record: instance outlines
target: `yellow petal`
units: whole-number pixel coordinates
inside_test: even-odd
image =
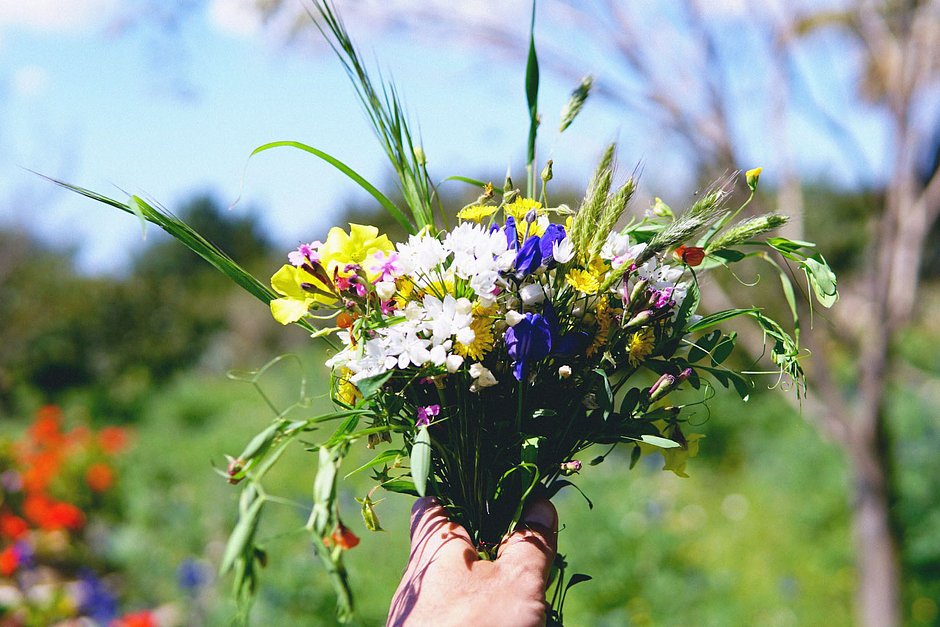
[[[307,314],[310,304],[312,304],[312,299],[279,298],[271,301],[270,306],[273,317],[283,325],[286,325],[298,321]]]
[[[307,298],[301,286],[301,282],[304,280],[301,275],[304,271],[299,268],[285,264],[271,277],[271,284],[274,290],[283,296],[298,298]],[[305,272],[302,276],[306,276]]]

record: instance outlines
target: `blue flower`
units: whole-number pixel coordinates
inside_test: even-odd
[[[114,595],[108,590],[103,581],[90,571],[86,571],[82,574],[79,589],[80,600],[79,605],[81,614],[90,618],[102,625],[108,625],[117,616],[117,601]]]
[[[558,317],[551,303],[547,300],[544,309],[544,317],[550,329],[551,337],[552,352],[557,355],[566,356],[577,355],[584,351],[590,343],[590,338],[589,334],[583,331],[572,331],[562,334]]]
[[[523,244],[521,248],[517,252],[514,264],[516,278],[520,280],[529,275],[541,266],[542,256],[540,246],[540,238],[537,236],[530,236]]]
[[[529,362],[536,361],[544,358],[550,353],[552,344],[552,337],[549,325],[545,318],[540,314],[526,313],[523,319],[513,326],[507,329],[504,337],[509,357],[513,360],[513,373],[516,379],[521,381],[526,373]]]
[[[508,249],[514,250],[518,248],[518,237],[515,220],[512,216],[508,216],[503,230],[506,236]]]
[[[177,577],[179,586],[188,592],[195,593],[207,583],[209,577],[206,566],[198,560],[191,558],[187,558],[181,562],[177,570]]]
[[[549,266],[554,261],[553,254],[553,244],[559,242],[565,238],[566,234],[564,227],[560,225],[552,223],[547,226],[540,240],[540,248],[542,263]]]

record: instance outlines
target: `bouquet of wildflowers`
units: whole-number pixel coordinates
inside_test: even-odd
[[[172,215],[135,197],[125,204],[70,185],[76,191],[158,224],[267,304],[278,323],[298,324],[330,343],[330,392],[338,411],[301,420],[279,417],[231,461],[225,474],[232,484],[244,481],[237,522],[221,566],[234,572],[238,598],[250,600],[264,556],[254,539],[267,497],[260,483],[287,445],[331,420],[339,423],[330,437],[315,446],[319,463],[307,527],[338,592],[340,618],[349,618],[353,608],[341,556],[359,541],[342,520],[337,501],[337,472],[352,445],[375,449],[374,457],[358,471],[371,471],[376,488],[361,498],[361,514],[368,529],[380,529],[373,498],[376,490],[434,496],[469,533],[483,556],[489,556],[518,521],[526,501],[534,494],[550,497],[573,482],[588,448],[603,445],[589,463],[600,463],[617,444],[631,447],[631,467],[644,453],[661,452],[666,468],[684,477],[687,460],[697,453],[700,435],[687,432],[686,406],[672,395],[678,389],[730,388],[746,399],[753,382],[725,365],[737,338],[719,327],[734,317],[750,317],[763,332],[775,369],[802,390],[799,339],[757,307],[701,314],[699,294],[701,273],[754,257],[766,261],[778,271],[796,324],[795,292],[783,264],[797,264],[819,302],[828,307],[837,297],[835,277],[811,243],[766,236],[787,219],[775,213],[739,218],[757,188],[761,169],[747,171],[742,186],[750,192],[742,204],[732,204],[735,176],[720,181],[678,215],[658,199],[642,217],[626,217],[637,184],[633,176],[617,182],[614,145],[604,152],[578,208],[550,203],[551,161],[537,174],[535,150],[538,125],[538,63],[532,34],[525,87],[529,106],[528,160],[524,187],[518,190],[509,176],[497,185],[464,177],[450,177],[478,187],[479,198],[457,212],[455,225],[447,226],[421,147],[415,144],[393,86],[373,84],[341,22],[330,4],[317,2],[318,26],[342,61],[400,181],[403,209],[345,164],[322,150],[296,142],[276,142],[259,147],[254,153],[285,146],[304,150],[340,169],[372,195],[410,235],[394,243],[375,226],[356,224],[332,228],[321,240],[299,246],[266,286]],[[586,79],[562,111],[562,132],[579,112],[591,86]],[[553,618],[560,619],[563,577],[557,578]]]

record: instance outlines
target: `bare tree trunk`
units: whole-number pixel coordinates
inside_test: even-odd
[[[852,513],[857,565],[856,608],[858,624],[867,627],[894,627],[901,624],[901,593],[900,588],[901,576],[898,541],[891,521],[890,508],[891,501],[888,453],[883,432],[854,434],[847,450],[852,472],[853,492]],[[883,424],[884,416],[880,415],[877,422]],[[872,410],[882,415],[883,410],[878,408]]]

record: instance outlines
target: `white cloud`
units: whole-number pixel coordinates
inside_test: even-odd
[[[12,86],[14,93],[19,96],[28,98],[41,95],[48,83],[48,73],[44,68],[37,66],[26,66],[15,69],[12,78]]]
[[[46,32],[74,32],[100,24],[108,17],[115,14],[121,0],[0,0],[0,29],[10,26],[23,27]]]
[[[252,0],[212,0],[207,9],[209,23],[220,32],[241,37],[249,37],[258,33],[262,25],[262,20],[258,9]]]

